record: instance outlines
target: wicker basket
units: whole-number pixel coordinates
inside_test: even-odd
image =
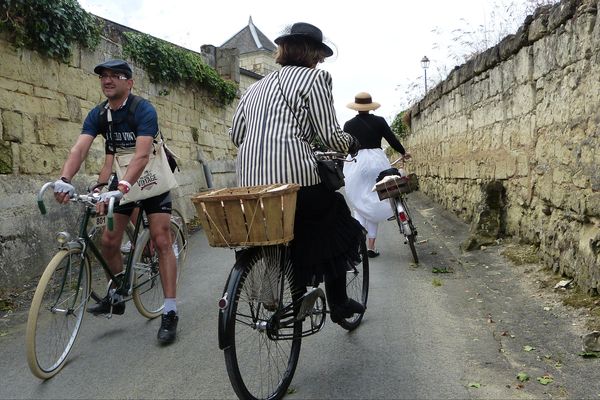
[[[412,192],[410,183],[407,177],[394,176],[394,179],[388,180],[385,182],[380,182],[376,184],[376,189],[380,200],[382,200],[393,197],[396,197],[404,193],[408,193]]]
[[[269,245],[287,243],[293,239],[294,221],[296,202],[296,193],[301,186],[297,184],[276,184],[270,185],[229,188],[202,193],[191,199],[196,207],[198,216],[207,236],[210,245],[214,247],[236,247]]]

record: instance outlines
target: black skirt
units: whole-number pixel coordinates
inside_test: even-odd
[[[341,275],[345,275],[347,270],[361,261],[360,247],[364,240],[364,230],[358,221],[353,218],[344,198],[340,193],[328,190],[323,184],[301,187],[297,196],[294,232],[294,239],[291,243],[292,258],[295,272],[295,278],[299,284],[307,285],[323,281],[324,275],[328,279],[334,279]]]

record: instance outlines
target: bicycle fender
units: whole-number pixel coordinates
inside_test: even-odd
[[[81,242],[77,241],[71,241],[66,243],[59,248],[63,249],[68,250],[78,249],[83,251],[83,245]]]
[[[228,325],[231,318],[231,306],[235,299],[231,296],[239,282],[239,280],[245,269],[251,256],[255,253],[255,249],[247,249],[236,252],[236,261],[227,279],[221,300],[226,299],[227,305],[219,310],[218,323],[218,332],[219,348],[223,350],[234,344],[234,338],[231,333],[231,327]]]

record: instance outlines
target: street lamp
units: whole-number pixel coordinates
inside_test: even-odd
[[[429,66],[430,60],[426,57],[428,56],[424,56],[421,60],[421,65],[424,71],[424,83],[425,93],[427,93],[427,69]]]

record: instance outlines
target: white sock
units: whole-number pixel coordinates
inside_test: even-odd
[[[176,298],[165,298],[164,301],[164,305],[163,314],[166,314],[170,312],[171,311],[175,311],[173,312],[177,313],[176,300]]]

